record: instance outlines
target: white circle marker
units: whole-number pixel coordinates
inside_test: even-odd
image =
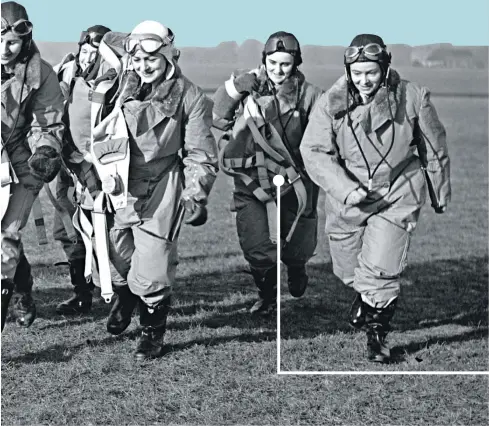
[[[278,187],[282,186],[285,182],[284,177],[281,175],[275,175],[273,178],[273,184]]]

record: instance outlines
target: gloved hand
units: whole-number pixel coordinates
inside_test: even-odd
[[[240,93],[245,94],[250,94],[253,90],[257,90],[259,86],[259,82],[255,73],[245,73],[236,77],[233,82],[236,90]]]
[[[190,216],[186,221],[185,219],[185,223],[193,226],[200,226],[206,223],[208,216],[207,210],[205,206],[194,201],[191,199],[184,201],[184,205],[185,209]]]
[[[444,213],[446,210],[447,206],[446,205],[442,206],[434,207],[434,209],[435,213],[440,214]]]
[[[40,146],[30,158],[28,164],[32,175],[47,183],[51,182],[58,173],[62,164],[60,154],[53,148],[49,146]]]
[[[350,206],[355,205],[360,203],[367,197],[367,193],[363,188],[359,187],[350,193],[347,197],[345,201],[345,204]]]

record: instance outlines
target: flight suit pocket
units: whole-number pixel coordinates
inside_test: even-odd
[[[403,271],[407,264],[407,255],[411,236],[409,232],[402,228],[384,220],[379,220],[378,223],[370,223],[365,232],[362,253],[362,259],[378,276],[387,278],[391,277],[393,278],[399,276]]]

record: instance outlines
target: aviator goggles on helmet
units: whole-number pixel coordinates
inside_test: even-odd
[[[296,52],[300,50],[299,45],[297,41],[294,37],[287,35],[281,36],[273,37],[268,40],[264,48],[264,52],[267,54],[272,53],[279,51]]]
[[[152,54],[158,51],[163,47],[168,46],[172,44],[172,37],[166,37],[162,38],[157,35],[153,34],[135,34],[127,37],[124,42],[124,47],[125,51],[131,55],[133,55],[138,47],[144,52],[148,54]]]
[[[10,25],[6,19],[2,17],[1,20],[1,35],[5,34],[10,30],[15,34],[19,36],[25,36],[31,33],[33,28],[33,24],[29,21],[24,19],[17,20],[14,24]]]
[[[80,46],[87,43],[96,48],[100,48],[99,47],[104,35],[100,33],[94,32],[89,32],[83,31],[81,35],[80,40],[78,43]]]
[[[362,52],[364,56],[368,59],[372,61],[377,61],[381,60],[385,52],[384,48],[380,45],[376,43],[371,43],[364,46],[353,46],[347,47],[344,54],[344,58],[345,64],[350,64],[355,62],[360,56]]]

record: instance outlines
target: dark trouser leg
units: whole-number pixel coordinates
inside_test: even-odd
[[[254,314],[265,315],[271,314],[275,311],[277,303],[277,266],[275,266],[265,271],[251,267],[251,272],[258,290],[259,299],[250,309],[250,313]]]
[[[92,292],[94,288],[92,280],[87,281],[84,275],[85,259],[80,259],[69,260],[69,268],[72,286],[73,284],[74,295],[67,300],[62,302],[57,306],[56,311],[58,314],[65,315],[71,315],[88,313],[91,309],[92,303]]]
[[[282,260],[287,267],[288,275],[288,285],[289,293],[294,297],[300,297],[305,293],[308,283],[308,278],[306,270],[306,264],[313,255],[317,245],[317,230],[318,226],[317,207],[319,189],[310,179],[303,179],[307,194],[307,202],[306,207],[302,215],[299,219],[290,240],[285,246],[282,252]],[[282,199],[281,230],[282,238],[286,238],[297,216],[298,201],[295,192],[291,191]]]
[[[108,318],[106,326],[108,332],[114,335],[118,335],[127,329],[131,322],[133,312],[138,302],[139,297],[133,294],[127,285],[122,287],[115,287],[114,290],[117,296]]]
[[[317,243],[317,231],[318,219],[315,211],[309,216],[301,216],[298,221],[297,225],[291,239],[285,246],[283,251],[282,260],[286,264],[288,272],[288,283],[289,293],[294,297],[300,297],[305,293],[308,283],[308,277],[306,271],[306,262],[313,256]],[[296,212],[289,208],[284,211],[282,215],[284,226],[282,230],[282,235],[286,236],[296,216]]]
[[[2,279],[1,282],[1,330],[3,331],[7,317],[9,304],[13,293],[14,285],[13,281],[9,279]]]
[[[22,183],[11,185],[9,203],[1,222],[2,233],[1,246],[2,250],[1,257],[1,269],[2,281],[6,279],[13,283],[19,293],[18,302],[13,309],[18,309],[17,314],[18,321],[21,325],[30,326],[34,320],[36,315],[35,308],[31,295],[33,282],[32,278],[30,265],[24,255],[21,239],[21,231],[27,222],[33,203],[41,187],[40,182],[35,181],[36,189],[29,189]],[[19,178],[23,178],[26,183],[30,179],[19,175]]]
[[[150,358],[162,357],[164,348],[163,339],[166,331],[167,319],[171,303],[171,297],[167,297],[161,301],[157,306],[150,307],[140,300],[140,324],[142,328],[135,355],[136,361],[143,361]]]
[[[109,253],[111,273],[112,280],[117,297],[109,314],[106,326],[109,333],[117,335],[127,329],[132,319],[132,314],[138,302],[139,297],[132,293],[127,283],[127,278],[131,263],[131,258],[134,252],[134,242],[133,233],[130,228],[122,229],[114,228],[113,224],[109,224]]]
[[[32,296],[33,280],[31,266],[26,257],[22,248],[21,253],[13,281],[15,285],[13,308],[14,315],[18,324],[24,327],[29,327],[35,320],[37,313],[36,307]]]
[[[64,315],[71,315],[87,313],[90,311],[92,303],[92,293],[94,286],[92,280],[87,281],[84,276],[86,251],[81,235],[77,232],[77,240],[74,242],[69,238],[61,216],[56,210],[55,213],[53,231],[54,239],[61,243],[70,267],[70,272],[71,284],[73,285],[74,295],[67,300],[59,304],[56,308],[56,313]],[[75,213],[76,209],[68,194],[70,189],[74,190],[72,178],[63,170],[59,174],[56,181],[56,197],[57,201],[72,218]],[[90,213],[85,215],[90,218]]]
[[[258,290],[259,299],[251,309],[251,313],[269,314],[276,305],[277,267],[277,246],[270,241],[269,234],[269,229],[266,208],[260,201],[252,196],[235,192],[234,197],[235,204],[237,211],[236,222],[240,245],[245,258],[249,263],[251,272]]]

